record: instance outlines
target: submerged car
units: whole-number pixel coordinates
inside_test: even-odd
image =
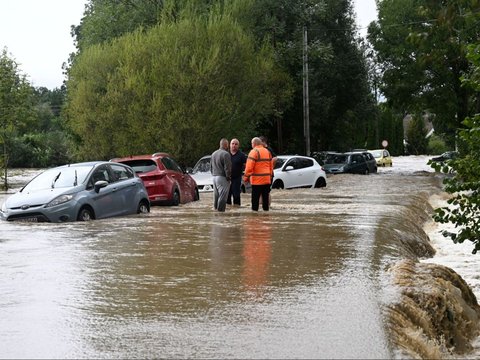
[[[142,179],[147,190],[150,202],[154,205],[166,204],[175,206],[193,201],[199,200],[199,190],[194,179],[180,167],[176,161],[168,153],[161,152],[148,155],[139,155],[112,159],[112,161],[125,164],[133,168],[136,174]]]
[[[393,164],[392,159],[388,150],[384,149],[377,149],[368,151],[372,154],[376,161],[377,165],[382,167],[389,166],[391,167]]]
[[[190,174],[197,184],[199,192],[213,192],[213,177],[211,173],[210,167],[210,163],[211,155],[206,155],[199,159],[193,168],[188,170],[189,174]]]
[[[195,180],[197,184],[198,188],[200,192],[213,192],[213,177],[211,173],[210,166],[211,155],[207,155],[199,159],[193,168],[194,169],[190,168],[187,170]],[[244,183],[242,178],[241,189],[242,193],[248,192],[252,189],[250,183]]]
[[[322,151],[318,152],[314,152],[313,151],[312,156],[319,164],[319,165],[323,166],[324,164],[331,163],[335,157],[336,156],[341,154],[341,153],[334,151]]]
[[[448,160],[453,160],[457,158],[458,156],[458,152],[456,151],[447,151],[438,156],[431,158],[431,160],[432,162],[443,163]]]
[[[282,155],[277,157],[277,159],[274,170],[274,176],[272,186],[275,189],[285,189],[305,187],[308,188],[316,188],[325,187],[327,183],[325,171],[323,169],[314,158],[310,157],[295,155]]]
[[[147,213],[151,210],[147,192],[141,179],[135,175],[133,169],[122,164],[97,161],[71,164],[49,169],[37,175],[18,192],[9,197],[2,206],[0,212],[0,219],[11,221],[38,222],[50,222],[85,221],[123,215],[139,213]]]
[[[332,162],[323,165],[324,170],[328,173],[334,174],[341,173],[368,174],[377,172],[377,166],[376,161],[372,154],[363,150],[362,152],[349,152],[341,154],[336,155],[332,160]]]

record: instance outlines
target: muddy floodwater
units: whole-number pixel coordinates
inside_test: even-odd
[[[153,207],[150,214],[115,218],[82,223],[50,224],[0,223],[0,358],[345,358],[395,358],[387,330],[389,325],[383,308],[398,296],[385,270],[398,259],[428,256],[429,249],[420,244],[425,237],[421,226],[429,214],[428,197],[440,191],[441,181],[437,174],[422,172],[393,173],[380,169],[379,173],[366,176],[354,175],[338,175],[328,178],[328,187],[319,189],[272,190],[272,211],[251,213],[249,194],[242,194],[242,208],[229,208],[223,214],[212,211],[212,195],[202,193],[200,201],[176,207]]]

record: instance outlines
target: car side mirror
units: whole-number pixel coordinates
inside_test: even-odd
[[[287,166],[284,170],[285,171],[289,171],[294,170],[294,167],[290,165],[291,166]]]
[[[193,169],[191,167],[187,167],[185,171],[187,174],[191,174]]]
[[[95,192],[98,193],[99,193],[100,189],[105,187],[109,184],[107,183],[109,182],[102,180],[95,182],[94,187]]]

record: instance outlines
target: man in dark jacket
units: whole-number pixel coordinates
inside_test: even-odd
[[[211,154],[210,169],[213,177],[214,197],[214,209],[224,213],[226,206],[227,199],[230,189],[231,173],[232,169],[231,162],[231,156],[228,150],[229,144],[227,139],[223,138],[220,141],[220,148]]]
[[[227,204],[232,205],[232,196],[233,198],[233,204],[240,206],[241,204],[241,185],[243,172],[247,159],[247,155],[239,150],[239,140],[235,138],[230,141],[230,150],[232,166],[232,174],[230,190],[227,200]]]

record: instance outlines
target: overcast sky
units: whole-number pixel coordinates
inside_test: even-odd
[[[62,64],[67,62],[70,53],[75,51],[72,38],[70,34],[71,25],[78,25],[83,14],[86,0],[0,0],[0,50],[6,47],[9,55],[15,59],[23,73],[26,74],[32,85],[38,87],[42,86],[51,89],[61,86],[64,79],[62,71]],[[375,0],[354,0],[356,12],[358,16],[357,23],[361,30],[361,35],[365,34],[367,25],[376,18]]]

